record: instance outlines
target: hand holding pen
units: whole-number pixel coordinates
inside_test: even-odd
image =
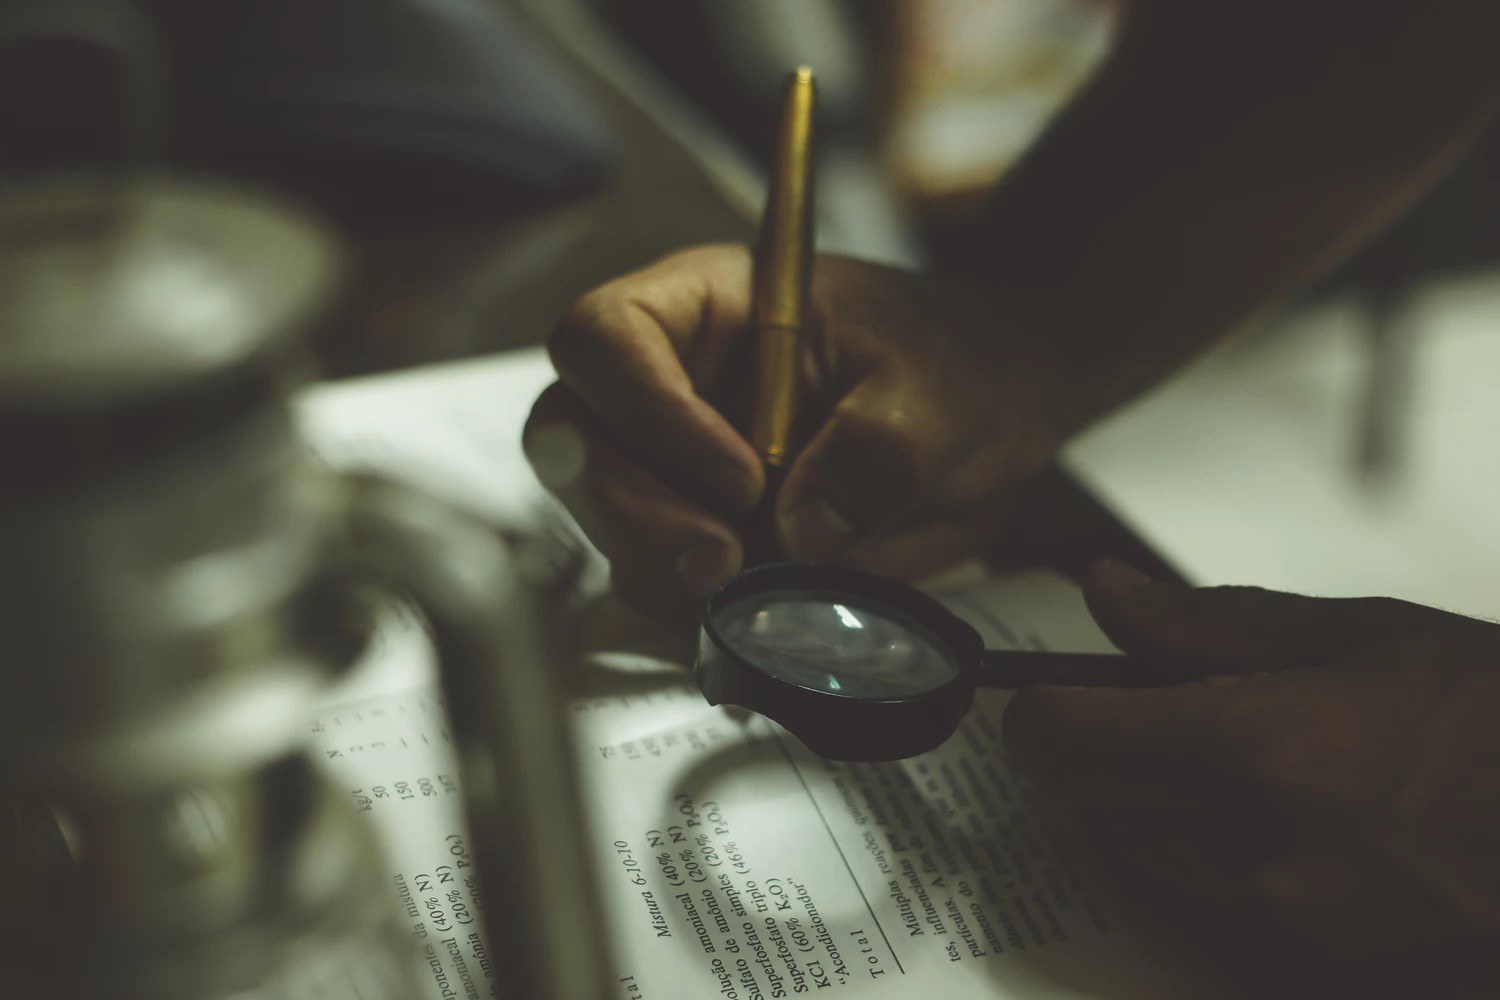
[[[1018,295],[996,297],[979,287],[831,255],[811,256],[810,190],[769,215],[765,233],[803,251],[791,266],[768,272],[745,245],[714,245],[679,252],[583,295],[561,321],[547,344],[560,378],[537,402],[525,434],[526,449],[542,481],[560,497],[594,544],[610,559],[615,589],[629,602],[658,617],[694,619],[707,592],[745,565],[745,527],[758,506],[788,558],[841,563],[901,578],[917,578],[982,549],[1002,527],[1006,489],[1049,457],[1072,419],[1070,394],[1059,387],[1064,365],[1046,354],[1050,339]],[[796,412],[780,410],[776,426],[799,446],[768,467],[766,449],[777,434],[759,439],[748,412],[757,370],[797,379]],[[800,331],[802,365],[793,371],[790,338],[757,338],[757,321]],[[756,306],[755,276],[783,291]],[[768,468],[784,469],[782,486],[768,495]],[[770,366],[756,364],[760,347],[775,355]]]

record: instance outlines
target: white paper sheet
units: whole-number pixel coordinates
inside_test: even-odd
[[[600,888],[616,957],[620,998],[752,1000],[824,992],[857,1000],[900,996],[1153,998],[1221,995],[1117,896],[1080,837],[1063,819],[1037,809],[1031,788],[1008,769],[999,731],[1005,696],[987,691],[956,737],[932,754],[890,765],[825,763],[767,720],[704,703],[669,644],[633,641],[597,650],[578,664],[536,667],[571,670],[581,693],[571,706]],[[496,996],[503,977],[475,930],[471,875],[456,767],[430,653],[413,619],[388,621],[373,654],[312,725],[313,744],[333,779],[372,821],[391,861],[391,889],[423,951],[432,998]],[[519,452],[520,423],[551,370],[537,353],[321,389],[304,400],[303,422],[315,447],[334,463],[373,466],[492,516],[524,519],[541,495]],[[936,592],[998,647],[1108,649],[1071,584],[1042,572],[1000,579],[974,573],[936,585]]]

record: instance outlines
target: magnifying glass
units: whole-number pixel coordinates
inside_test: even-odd
[[[774,719],[821,757],[839,760],[878,761],[900,759],[933,750],[951,736],[971,707],[977,686],[1012,689],[1036,682],[1077,686],[1154,687],[1173,681],[1160,671],[1120,654],[1063,653],[986,649],[978,632],[935,599],[908,585],[872,574],[840,567],[800,564],[769,564],[746,570],[708,595],[693,673],[708,703],[737,705]]]

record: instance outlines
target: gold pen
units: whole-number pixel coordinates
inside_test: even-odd
[[[816,92],[812,70],[804,65],[789,75],[783,95],[778,146],[763,216],[754,266],[751,319],[756,351],[755,390],[751,442],[767,468],[768,494],[773,493],[787,462],[796,410],[813,252],[813,138]]]

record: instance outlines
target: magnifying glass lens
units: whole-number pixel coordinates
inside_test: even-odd
[[[919,625],[901,612],[851,595],[812,590],[776,589],[749,594],[712,612],[710,619],[722,641],[732,652],[764,672],[802,687],[852,698],[875,699],[902,698],[935,690],[958,676],[961,669],[950,653]]]

